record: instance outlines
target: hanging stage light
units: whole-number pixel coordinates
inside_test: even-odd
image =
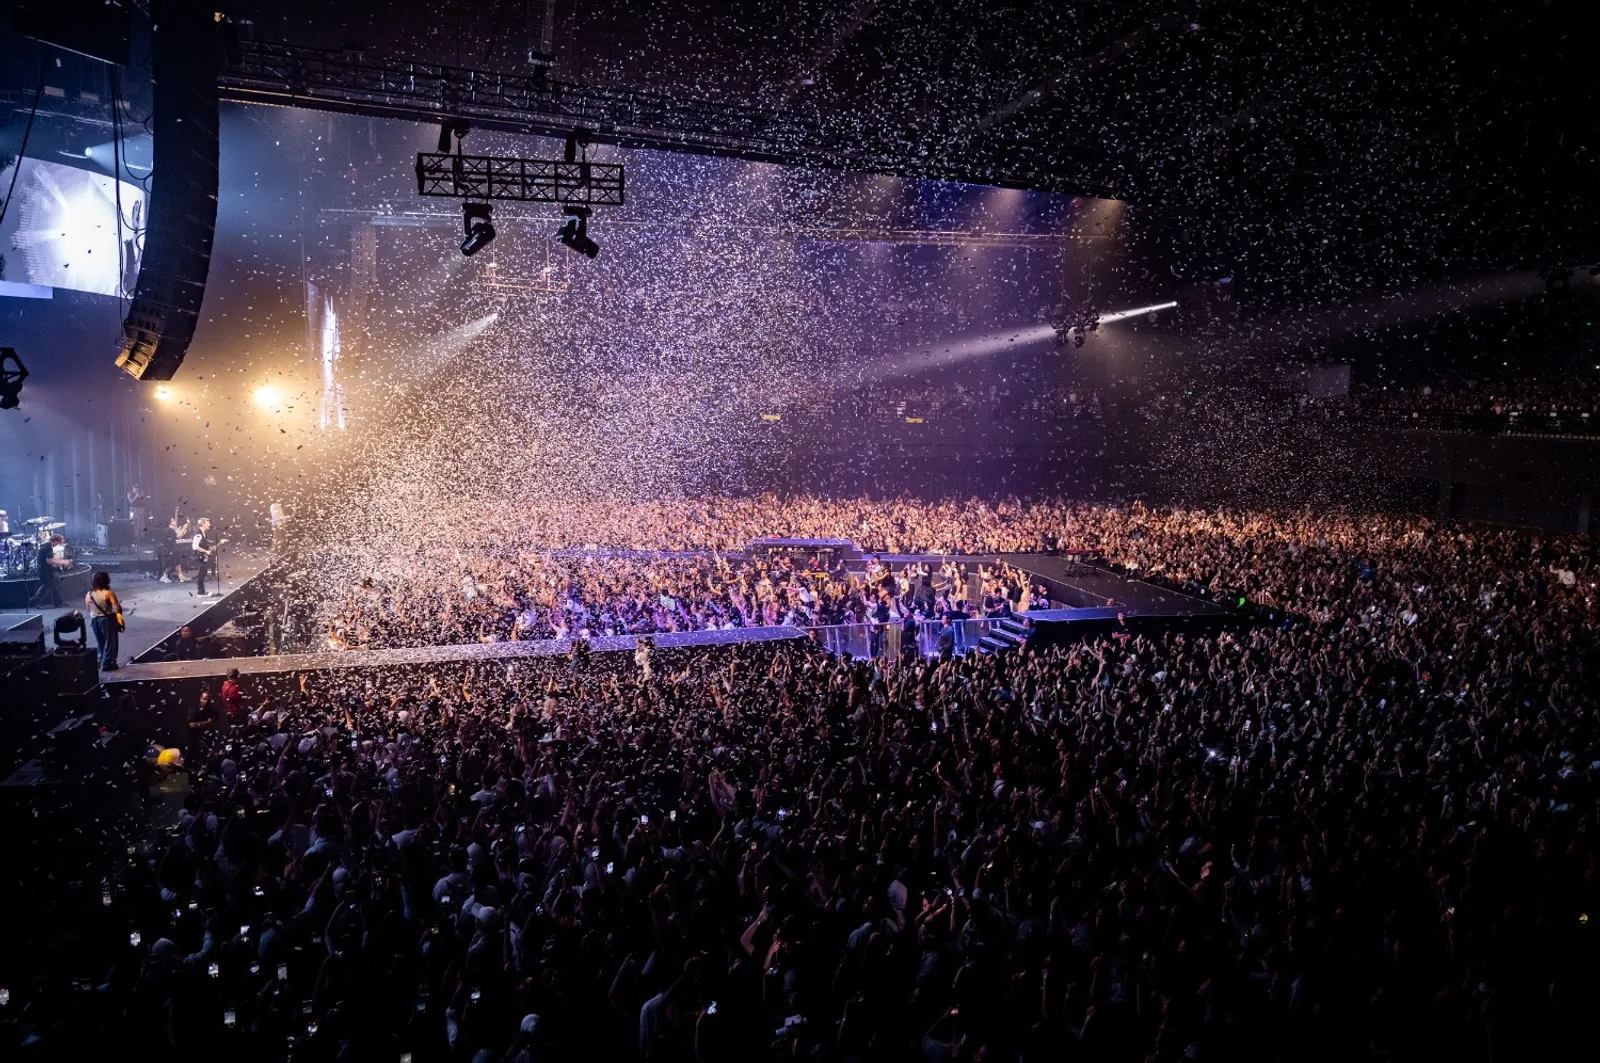
[[[569,204],[564,208],[567,216],[566,222],[558,232],[558,237],[561,243],[587,257],[593,259],[598,255],[600,249],[597,243],[588,236],[586,230],[587,220],[592,212],[589,208]]]
[[[489,244],[496,237],[496,231],[492,223],[490,204],[463,203],[464,238],[460,246],[463,255],[470,257]]]
[[[461,141],[470,131],[470,126],[464,121],[457,119],[446,119],[441,126],[438,143],[438,153],[447,154],[452,151],[452,140],[454,140],[456,149],[459,153]]]
[[[29,373],[14,349],[6,347],[0,349],[0,409],[13,409],[18,407],[20,392],[24,381]]]

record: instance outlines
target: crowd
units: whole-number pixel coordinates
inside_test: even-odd
[[[315,679],[275,691],[239,684],[191,711],[182,755],[193,780],[178,827],[135,846],[107,889],[105,915],[76,947],[104,960],[85,990],[38,988],[17,1031],[38,1051],[87,1058],[111,1045],[175,1059],[216,1052],[261,1059],[559,1060],[1300,1060],[1545,1059],[1588,1044],[1600,868],[1595,560],[1585,541],[1501,531],[1441,529],[1419,520],[1058,506],[1057,536],[1089,536],[1130,571],[1276,605],[1275,621],[1216,636],[1113,637],[1001,655],[879,663],[826,657],[802,641],[560,662],[430,669],[337,684]],[[892,504],[856,523],[937,538],[939,508]],[[1046,525],[1030,507],[1003,508],[1031,535]],[[152,749],[147,771],[171,770],[171,756]]]
[[[1449,379],[1418,387],[1392,387],[1368,390],[1357,397],[1362,412],[1420,420],[1455,421],[1464,424],[1473,419],[1503,427],[1531,431],[1570,431],[1586,429],[1590,420],[1600,426],[1600,375],[1587,367],[1562,373],[1494,380]]]
[[[382,580],[367,574],[340,599],[331,600],[325,636],[327,648],[418,646],[518,640],[561,639],[785,625],[794,627],[931,621],[973,607],[1002,612],[1044,600],[1030,588],[1026,576],[1002,562],[886,563],[874,556],[854,572],[791,559],[729,559],[720,555],[528,550],[435,565],[426,550],[403,565],[387,565]],[[455,563],[465,564],[459,580],[452,576]]]

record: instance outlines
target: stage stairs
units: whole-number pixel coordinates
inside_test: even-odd
[[[1015,649],[1023,645],[1026,633],[1022,621],[1014,616],[993,619],[990,625],[989,633],[981,638],[975,647],[977,652],[985,654],[993,654]]]

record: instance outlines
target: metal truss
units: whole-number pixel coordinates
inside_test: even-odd
[[[484,200],[492,199],[603,206],[623,206],[625,201],[624,168],[622,164],[610,164],[419,152],[416,165],[419,195]]]
[[[980,151],[967,136],[941,135],[935,130],[874,129],[855,122],[837,130],[796,111],[686,99],[664,93],[585,85],[550,78],[544,70],[518,75],[248,39],[230,49],[218,80],[221,99],[426,122],[460,118],[479,128],[561,137],[576,129],[587,130],[594,142],[783,164],[816,169],[971,182],[997,186],[1047,190],[1107,198],[1126,198],[1116,190],[1063,173],[1025,145],[990,144]]]
[[[664,94],[581,85],[550,78],[541,71],[524,75],[494,72],[263,41],[240,41],[218,78],[224,100],[271,103],[425,121],[460,117],[480,127],[563,137],[574,129],[590,130],[596,141],[711,154],[769,156],[779,143],[812,141],[820,133],[814,124],[794,114],[752,107],[682,99]]]

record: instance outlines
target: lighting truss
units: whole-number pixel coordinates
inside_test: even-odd
[[[1067,173],[1018,142],[988,146],[980,157],[966,135],[936,130],[915,133],[887,128],[864,136],[861,128],[828,128],[820,119],[791,109],[743,106],[624,88],[586,85],[554,79],[543,69],[519,75],[256,40],[239,40],[219,76],[219,97],[228,101],[286,106],[434,123],[447,118],[466,121],[476,128],[561,137],[576,129],[586,129],[594,142],[843,171],[883,174],[1045,190],[1110,199],[1128,199],[1124,191]]]
[[[419,195],[484,200],[490,199],[603,206],[623,206],[625,201],[624,166],[613,164],[437,153],[418,153],[416,168]]]

